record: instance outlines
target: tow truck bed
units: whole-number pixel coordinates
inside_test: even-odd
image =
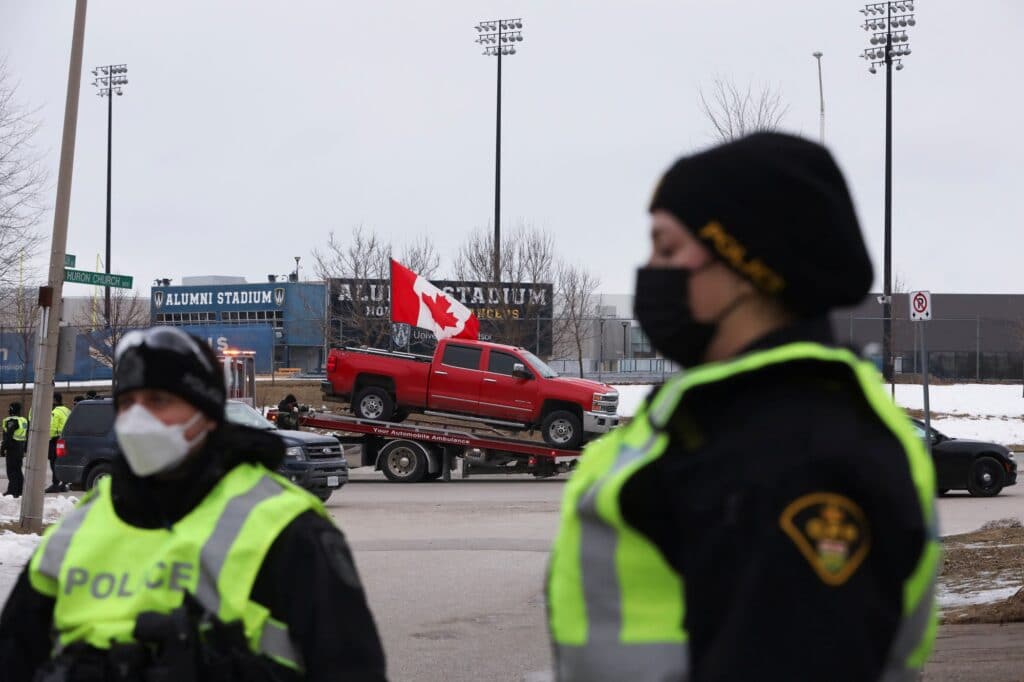
[[[471,469],[479,473],[528,473],[542,478],[569,471],[575,464],[581,451],[556,449],[545,444],[523,439],[486,435],[440,425],[398,424],[313,412],[299,416],[299,424],[304,427],[332,431],[343,444],[362,445],[361,462],[350,462],[350,467],[372,465],[382,470],[389,480],[407,482],[444,477],[447,481],[458,457],[462,459],[462,476],[467,478]]]

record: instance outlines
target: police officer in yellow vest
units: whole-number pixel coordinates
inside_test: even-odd
[[[115,431],[123,456],[116,459],[112,476],[101,480],[59,524],[49,528],[0,615],[0,666],[4,680],[333,680],[385,680],[385,663],[380,643],[348,546],[318,500],[273,472],[284,458],[282,442],[271,434],[224,422],[225,387],[215,354],[198,339],[174,328],[159,327],[127,333],[117,347],[114,383]]]
[[[6,459],[6,471],[8,479],[8,487],[4,494],[17,498],[22,495],[24,479],[22,468],[28,432],[28,420],[22,416],[22,406],[20,402],[12,402],[8,409],[10,415],[4,419],[2,431],[2,454]]]
[[[53,404],[50,421],[48,452],[48,459],[51,472],[51,485],[46,488],[44,492],[48,493],[67,492],[69,489],[66,483],[59,481],[56,475],[56,445],[61,436],[64,427],[70,414],[70,410],[63,404],[62,393],[56,392],[53,395]],[[28,420],[31,422],[33,416],[30,408]]]
[[[589,446],[567,486],[546,590],[559,681],[848,680],[915,680],[930,651],[935,634],[934,583],[939,557],[934,509],[935,479],[931,461],[904,414],[889,399],[874,368],[833,343],[827,311],[862,301],[872,283],[872,271],[844,178],[829,153],[819,145],[788,135],[762,132],[680,160],[663,176],[651,203],[652,256],[637,275],[635,313],[655,348],[687,369],[654,392],[629,424]]]
[[[70,414],[70,409],[63,405],[63,397],[61,393],[54,392],[53,397],[53,405],[50,423],[50,438],[48,446],[48,458],[52,475],[51,485],[44,491],[48,493],[61,492],[67,492],[69,488],[67,484],[58,480],[56,473],[56,445],[61,436],[64,427]]]

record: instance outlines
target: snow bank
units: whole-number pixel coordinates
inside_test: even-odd
[[[6,602],[7,597],[23,568],[27,563],[40,540],[40,536],[32,534],[19,534],[9,531],[5,531],[0,534],[0,604]]]
[[[933,412],[962,415],[1021,417],[1024,413],[1024,399],[1021,385],[963,384],[931,386],[929,391],[930,407]],[[896,388],[896,402],[907,409],[923,409],[923,389],[921,385],[899,384]]]
[[[932,412],[957,416],[932,420],[934,428],[952,437],[992,441],[1007,445],[1024,444],[1024,400],[1021,387],[1012,385],[959,384],[944,386],[934,386],[930,388],[930,405]],[[623,417],[632,417],[642,402],[653,389],[653,385],[620,385],[615,387],[620,395],[618,414]],[[896,385],[896,402],[906,409],[923,409],[923,393],[921,385]]]
[[[619,392],[619,399],[618,414],[622,417],[632,417],[638,409],[645,398],[649,395],[653,388],[653,385],[639,384],[637,385],[619,385],[613,387]]]
[[[43,519],[44,523],[53,523],[61,518],[77,504],[79,498],[71,496],[48,496],[44,497]],[[21,513],[21,498],[17,499],[5,496],[0,498],[0,523],[19,521]]]
[[[1020,444],[1024,444],[1024,419],[1012,419],[1005,417],[975,418],[956,418],[932,419],[932,427],[949,436],[961,439],[989,441],[1009,446]]]

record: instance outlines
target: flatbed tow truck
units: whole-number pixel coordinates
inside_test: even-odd
[[[468,478],[471,472],[475,474],[531,474],[539,478],[553,476],[570,471],[576,463],[581,451],[556,449],[541,442],[480,432],[469,428],[437,423],[415,423],[408,421],[401,424],[309,411],[299,415],[299,427],[331,432],[343,445],[350,468],[370,466],[382,471],[391,482],[415,482],[440,479],[450,480],[452,471],[461,468],[461,478]],[[272,419],[276,417],[276,409],[267,414]]]

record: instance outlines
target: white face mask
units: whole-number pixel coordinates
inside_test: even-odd
[[[139,404],[135,404],[116,417],[115,430],[118,443],[131,469],[137,476],[144,477],[170,470],[185,460],[190,450],[205,437],[207,432],[202,432],[189,442],[184,433],[202,418],[202,413],[198,412],[186,423],[175,425],[167,425]]]

